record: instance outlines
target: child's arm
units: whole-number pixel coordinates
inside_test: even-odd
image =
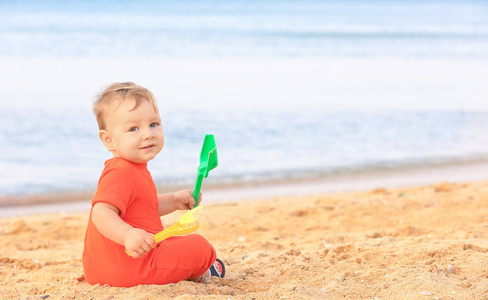
[[[157,246],[151,234],[141,229],[135,228],[123,221],[119,216],[120,210],[116,207],[110,204],[102,202],[99,202],[94,205],[92,213],[92,220],[97,229],[107,238],[121,245],[124,245],[134,259],[142,256]]]
[[[159,209],[158,211],[160,216],[168,214],[177,210],[187,210],[193,208],[195,204],[195,201],[190,190],[182,190],[172,193],[162,194],[158,195]],[[200,198],[201,200],[201,193]]]

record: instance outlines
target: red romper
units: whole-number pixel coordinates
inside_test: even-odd
[[[216,259],[216,253],[214,249],[204,237],[196,234],[169,238],[159,243],[157,247],[142,257],[136,259],[129,256],[125,253],[125,247],[114,242],[103,236],[97,229],[92,221],[91,212],[85,238],[83,257],[83,263],[85,278],[88,283],[122,287],[128,287],[140,284],[163,284],[174,283],[199,276],[205,273]],[[157,191],[146,164],[136,164],[122,158],[118,157],[106,161],[105,166],[98,183],[98,187],[92,202],[92,206],[99,202],[104,202],[116,206],[120,211],[119,215],[122,220],[134,227],[143,229],[152,234],[160,232],[163,228],[158,211]]]

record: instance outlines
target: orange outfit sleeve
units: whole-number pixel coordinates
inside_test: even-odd
[[[140,284],[161,284],[174,283],[201,275],[208,270],[216,258],[215,250],[206,239],[199,235],[195,234],[179,237],[172,237],[158,244],[156,248],[141,258],[136,259],[126,255],[124,246],[118,244],[103,236],[92,222],[91,211],[85,238],[83,257],[83,263],[85,278],[88,283],[124,287],[134,286]],[[134,227],[143,229],[154,234],[164,229],[158,211],[157,191],[146,164],[136,164],[121,158],[112,158],[105,163],[105,167],[100,177],[97,190],[92,202],[92,206],[99,202],[109,203],[117,207],[120,211],[119,215],[123,221]]]

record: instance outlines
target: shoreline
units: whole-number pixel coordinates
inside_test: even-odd
[[[479,181],[488,179],[488,162],[476,163],[469,162],[450,165],[405,168],[401,170],[389,170],[361,172],[341,175],[325,176],[315,178],[287,179],[226,184],[204,183],[202,188],[204,204],[230,203],[258,199],[262,200],[277,197],[300,196],[310,196],[336,193],[355,192],[386,188],[406,188],[446,182],[466,182]],[[23,197],[0,197],[0,218],[56,213],[63,214],[83,212],[89,211],[91,198],[95,191],[73,192],[66,192],[53,194],[31,195]],[[159,187],[157,192],[161,193],[188,188],[187,186],[168,186],[163,188]],[[19,203],[13,203],[17,198]]]

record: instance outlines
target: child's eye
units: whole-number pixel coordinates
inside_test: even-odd
[[[131,132],[134,132],[138,130],[138,128],[136,127],[132,127],[128,130]]]
[[[150,127],[155,127],[159,126],[159,124],[155,122],[153,123],[152,124],[151,122]]]

